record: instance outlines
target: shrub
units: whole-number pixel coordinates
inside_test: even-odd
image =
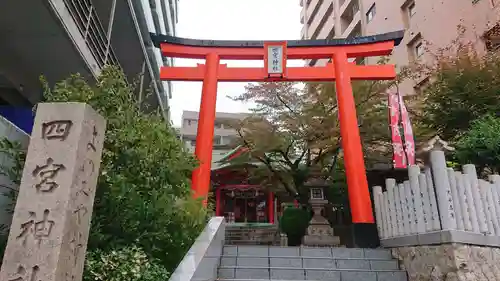
[[[288,235],[288,242],[289,246],[297,246],[301,244],[302,237],[305,235],[311,216],[310,212],[306,210],[298,208],[290,207],[285,209],[279,223],[280,231]]]
[[[83,280],[84,281],[147,281],[168,280],[169,272],[155,260],[151,260],[143,250],[135,246],[132,246],[121,249],[108,251],[96,250],[90,251],[87,255]]]
[[[489,115],[487,115],[477,120],[473,121],[471,128],[460,138],[456,144],[455,157],[463,164],[475,164],[479,173],[483,172],[496,173],[500,172],[500,118]]]
[[[5,191],[0,196],[5,196],[11,201],[2,211],[0,208],[0,212],[5,212],[9,214],[13,214],[17,195],[17,189],[13,188],[20,185],[22,173],[26,155],[26,151],[22,147],[20,143],[16,141],[11,141],[6,138],[0,139],[0,154],[3,160],[3,164],[0,168],[0,174],[11,181],[12,185],[3,185],[2,187]],[[0,225],[0,257],[3,257],[8,238],[10,225]]]
[[[107,119],[107,125],[99,179],[97,188],[89,242],[89,250],[106,252],[135,245],[143,250],[148,257],[156,259],[170,272],[175,268],[204,226],[207,218],[206,211],[199,202],[191,199],[189,178],[196,163],[194,158],[177,138],[174,130],[159,114],[153,113],[147,114],[140,110],[133,88],[128,84],[122,72],[111,67],[103,70],[95,86],[89,85],[80,75],[75,75],[57,84],[51,90],[45,82],[45,98],[47,102],[86,102]]]

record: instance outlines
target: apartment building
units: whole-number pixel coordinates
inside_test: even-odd
[[[105,65],[111,64],[121,67],[131,82],[139,82],[138,96],[141,102],[149,104],[148,108],[161,111],[165,118],[169,120],[169,99],[171,95],[171,83],[159,81],[159,68],[163,65],[172,65],[172,60],[161,56],[160,51],[152,45],[149,32],[174,35],[177,17],[178,0],[111,0],[107,1],[93,0],[49,0],[41,1],[19,0],[5,0],[0,2],[0,105],[15,107],[29,107],[41,100],[42,94],[39,76],[44,75],[50,83],[54,83],[74,73],[79,73],[93,81],[99,75]]]
[[[238,138],[238,134],[234,129],[230,128],[227,124],[232,121],[242,120],[249,116],[247,113],[235,113],[217,112],[215,121],[213,146],[212,163],[216,162],[222,158],[226,154],[233,149],[235,143]],[[179,130],[179,137],[193,153],[195,152],[197,131],[199,116],[199,112],[191,111],[183,111],[182,118],[182,124]],[[212,164],[213,167],[216,164]]]
[[[390,61],[398,67],[407,65],[416,60],[432,61],[431,53],[450,44],[458,35],[457,27],[461,25],[466,28],[464,39],[471,42],[479,52],[490,51],[500,47],[500,0],[396,0],[392,1],[382,0],[300,0],[300,4],[303,8],[300,17],[303,27],[301,33],[302,39],[319,39],[342,38],[364,35],[371,35],[398,30],[406,30],[404,40],[394,51]],[[418,89],[423,81],[405,81],[400,86],[400,91],[405,94],[412,94]],[[310,61],[309,65],[319,65],[328,62],[324,61]],[[366,62],[375,63],[378,59],[374,58]],[[364,59],[360,58],[356,62],[365,63]]]
[[[301,39],[326,39],[354,37],[362,35],[362,8],[358,0],[300,0],[301,10],[300,20],[303,25],[301,32]],[[329,60],[311,60],[307,62],[312,66],[317,65],[325,65]]]

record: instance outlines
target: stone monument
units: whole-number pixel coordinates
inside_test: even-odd
[[[323,207],[328,201],[324,197],[323,188],[313,187],[310,190],[310,198],[309,202],[312,206],[314,214],[309,224],[306,235],[303,238],[303,245],[308,246],[318,246],[327,247],[338,246],[340,243],[340,239],[338,236],[334,236],[334,232],[327,219],[322,216],[321,213]]]
[[[93,204],[99,169],[105,130],[105,119],[86,104],[80,103],[39,103],[29,146],[12,223],[0,275],[1,281],[81,281],[89,232]]]

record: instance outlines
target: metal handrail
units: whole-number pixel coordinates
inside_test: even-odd
[[[100,20],[99,19],[95,9],[90,0],[63,0],[70,14],[75,22],[89,49],[101,69],[106,65],[115,65],[120,66],[117,58],[111,46],[110,38],[109,38]]]

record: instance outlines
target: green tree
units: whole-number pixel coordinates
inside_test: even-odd
[[[455,146],[456,149],[455,154],[456,158],[462,163],[471,163],[476,165],[479,173],[487,172],[487,173],[491,174],[500,172],[500,118],[490,115],[486,115],[472,122],[471,128],[458,139]]]
[[[341,143],[335,88],[333,83],[323,84],[309,84],[305,86],[297,83],[274,83],[266,82],[247,85],[245,93],[233,99],[245,102],[252,102],[256,105],[252,110],[252,115],[241,122],[232,125],[239,133],[239,144],[247,148],[247,153],[243,154],[231,161],[235,165],[249,162],[255,167],[252,171],[254,175],[262,179],[270,185],[279,185],[289,192],[293,196],[300,198],[303,203],[307,202],[307,191],[304,187],[305,182],[313,177],[320,177],[330,181],[335,161],[339,156]],[[386,84],[378,82],[355,82],[354,86],[361,133],[365,150],[370,155],[389,153],[389,133],[387,121],[387,100],[380,92]]]
[[[151,258],[160,260],[161,264],[170,272],[174,269],[203,227],[206,221],[206,212],[199,202],[191,200],[189,178],[196,161],[177,139],[174,131],[157,113],[146,114],[141,111],[135,98],[133,87],[127,83],[122,72],[115,68],[109,67],[102,72],[95,86],[90,85],[78,74],[56,84],[52,90],[45,84],[45,98],[47,102],[83,102],[88,104],[107,119],[107,125],[99,179],[96,194],[89,244],[89,249],[93,251],[98,249],[108,251],[133,245],[142,249]]]
[[[435,64],[421,65],[415,66],[411,75],[425,81],[422,93],[417,98],[415,106],[412,111],[415,116],[416,131],[424,134],[427,138],[437,135],[448,141],[455,141],[469,129],[473,121],[487,114],[498,114],[500,110],[500,57],[498,53],[478,54],[470,43],[463,43],[462,35],[466,30],[459,30],[459,36],[450,46],[436,51],[434,55]]]
[[[0,196],[4,196],[9,199],[16,199],[18,190],[14,187],[19,186],[23,170],[26,155],[26,151],[22,147],[21,143],[11,141],[6,138],[0,139],[0,154],[3,160],[3,164],[0,168],[0,175],[3,176],[11,182],[1,186],[5,190]],[[3,224],[0,227],[0,257],[3,257],[8,238],[10,226]],[[1,212],[5,212],[9,214],[13,214],[15,204],[15,200],[11,200],[4,210],[0,210]]]

